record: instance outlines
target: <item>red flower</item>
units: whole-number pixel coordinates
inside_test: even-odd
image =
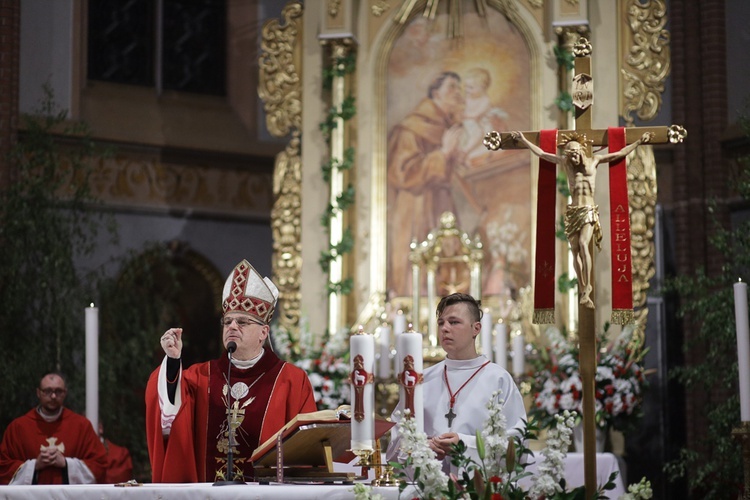
[[[504,497],[499,493],[493,493],[491,496],[491,500],[504,500]]]
[[[494,484],[498,484],[502,483],[502,479],[498,476],[492,476],[489,480],[490,482]]]

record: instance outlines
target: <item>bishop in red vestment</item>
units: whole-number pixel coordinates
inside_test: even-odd
[[[106,451],[89,421],[84,417],[62,407],[67,393],[64,379],[58,374],[51,373],[44,376],[37,391],[40,405],[12,421],[5,431],[0,447],[0,484],[78,484],[103,482],[107,465]]]
[[[152,373],[146,389],[147,423],[147,438],[154,482],[209,482],[226,479],[252,480],[253,470],[249,460],[254,449],[277,432],[287,422],[300,413],[316,411],[312,387],[304,370],[279,359],[265,344],[269,334],[269,325],[279,292],[269,278],[262,278],[245,259],[235,268],[225,283],[222,306],[224,313],[222,320],[224,346],[234,349],[231,365],[228,357],[197,364],[183,370],[180,361],[182,328],[171,328],[162,336],[161,343],[166,355],[160,367]],[[232,474],[227,471],[227,453],[231,445],[233,460]]]

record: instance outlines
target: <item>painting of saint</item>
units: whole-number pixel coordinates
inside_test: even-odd
[[[411,295],[411,265],[408,258],[411,240],[423,241],[430,230],[438,227],[441,214],[448,210],[455,215],[458,228],[482,240],[486,255],[483,267],[482,295],[504,295],[527,285],[530,279],[531,179],[529,154],[523,151],[490,152],[482,145],[483,135],[492,130],[529,129],[531,112],[530,53],[520,33],[496,10],[488,8],[486,20],[471,12],[463,14],[464,35],[460,42],[445,37],[447,14],[439,15],[431,22],[418,15],[410,21],[394,44],[388,62],[387,97],[387,259],[389,296],[406,297]],[[445,289],[457,289],[464,276],[457,276],[457,283],[445,283]]]

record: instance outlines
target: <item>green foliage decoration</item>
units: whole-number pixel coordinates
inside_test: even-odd
[[[573,102],[571,94],[565,91],[561,91],[559,95],[555,99],[555,105],[562,111],[567,113],[571,112],[574,108]]]
[[[553,48],[554,55],[557,63],[559,67],[563,68],[568,71],[573,70],[574,68],[574,61],[575,57],[572,52],[559,45],[555,45]]]
[[[356,115],[356,100],[354,96],[350,95],[344,98],[340,108],[330,107],[319,128],[330,145],[330,138],[333,131],[337,128],[340,121],[344,123]],[[353,247],[353,240],[351,228],[347,225],[344,229],[342,240],[338,242],[329,242],[329,249],[320,253],[319,264],[324,273],[329,273],[331,264],[335,260],[351,252]],[[335,201],[328,204],[324,212],[321,216],[320,223],[325,229],[330,229],[331,219],[339,214],[344,212],[354,204],[356,192],[351,182],[341,193],[334,194]],[[324,68],[323,73],[324,88],[331,90],[334,78],[347,76],[356,70],[356,57],[354,51],[348,51],[345,55],[336,57],[330,67]],[[331,158],[321,165],[323,180],[330,185],[334,171],[349,171],[354,167],[355,150],[352,146],[344,151],[343,158]],[[339,294],[346,295],[350,294],[353,288],[353,279],[349,277],[339,282],[328,281],[325,288],[328,294]]]
[[[327,273],[330,269],[330,263],[337,258],[338,255],[342,255],[352,251],[354,244],[354,240],[352,232],[350,228],[346,228],[339,243],[335,245],[332,245],[330,251],[322,252],[319,261],[321,268]]]

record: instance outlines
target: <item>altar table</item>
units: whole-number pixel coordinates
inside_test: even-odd
[[[156,484],[151,483],[132,487],[116,487],[112,485],[68,485],[0,486],[0,500],[115,500],[119,499],[136,500],[259,500],[271,499],[288,500],[341,500],[354,498],[353,485],[337,484],[296,485],[290,484],[275,484],[261,485],[257,483],[242,485],[214,486],[210,483],[184,484]],[[398,500],[398,487],[393,487],[373,488],[372,492],[382,495],[385,500]]]
[[[112,485],[66,485],[0,486],[0,500],[117,500],[121,499],[132,500],[261,500],[266,499],[277,500],[342,500],[354,498],[353,484],[268,484],[248,483],[244,485],[214,486],[210,483],[184,484],[162,484],[146,483],[141,486],[125,487],[116,487]],[[584,484],[584,470],[583,453],[569,453],[565,460],[565,475],[569,490]],[[616,456],[610,453],[597,454],[597,476],[600,484],[604,484],[611,473],[620,470]],[[386,500],[397,500],[399,495],[398,487],[372,487],[372,493],[381,495]],[[615,481],[615,489],[605,493],[612,500],[616,500],[626,492],[622,479],[619,475]],[[362,470],[351,465],[341,464],[341,468],[353,471]],[[537,465],[531,463],[526,469],[530,472],[535,472]],[[407,489],[405,498],[409,498]]]

